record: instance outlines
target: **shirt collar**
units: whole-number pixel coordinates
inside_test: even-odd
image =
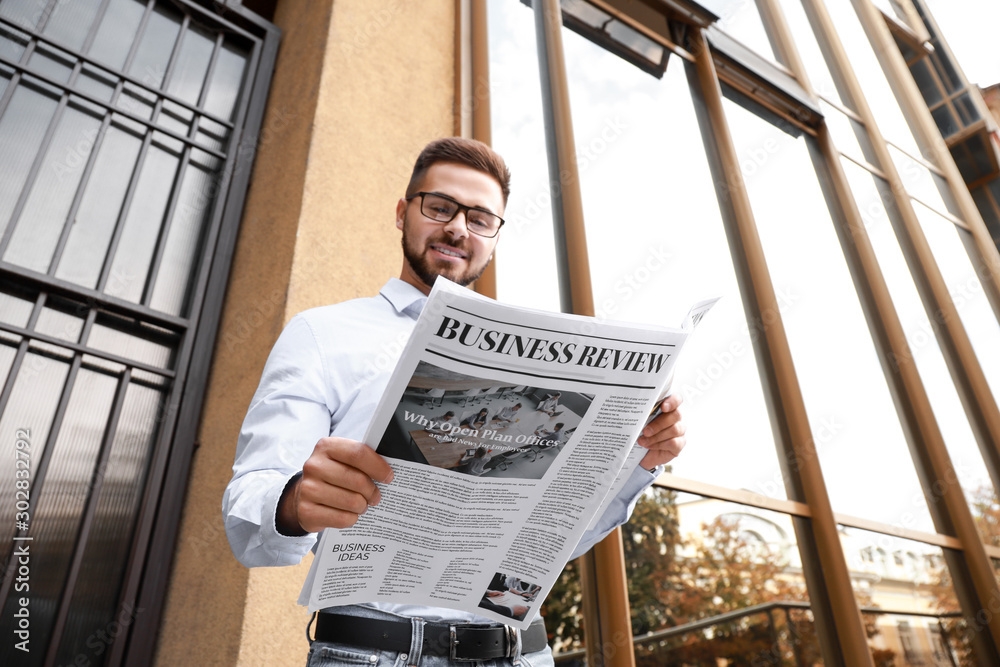
[[[391,278],[380,291],[381,295],[386,298],[397,312],[416,318],[423,308],[428,298],[420,290],[406,282],[396,278]]]

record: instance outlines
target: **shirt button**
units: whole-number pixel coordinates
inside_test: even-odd
[[[369,658],[369,662],[373,664],[377,662],[378,658],[378,656],[373,654]]]

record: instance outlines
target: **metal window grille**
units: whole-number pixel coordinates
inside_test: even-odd
[[[13,499],[17,490],[28,491],[24,514],[13,502],[0,502],[0,555],[5,575],[0,586],[3,634],[10,639],[23,593],[17,584],[15,549],[30,549],[30,654],[21,654],[9,640],[0,649],[0,664],[65,664],[149,664],[151,657],[222,296],[276,50],[277,29],[239,7],[213,11],[189,0],[0,0],[0,442],[0,498]],[[29,443],[17,451],[14,439]]]

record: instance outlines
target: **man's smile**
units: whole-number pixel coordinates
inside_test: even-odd
[[[459,249],[448,245],[437,243],[431,244],[431,249],[443,255],[460,259],[467,259],[469,255]]]

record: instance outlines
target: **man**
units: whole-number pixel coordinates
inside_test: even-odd
[[[536,411],[540,411],[545,413],[552,417],[558,416],[562,412],[555,409],[558,407],[558,401],[561,396],[562,395],[557,392],[552,394],[548,394],[536,407]]]
[[[233,476],[222,501],[227,533],[234,554],[247,566],[295,565],[316,543],[320,530],[347,528],[381,498],[377,483],[392,484],[393,472],[386,460],[360,440],[392,372],[374,360],[397,346],[400,331],[410,332],[438,275],[465,286],[479,277],[493,256],[509,191],[509,172],[498,154],[479,142],[454,138],[431,142],[418,157],[405,195],[396,205],[396,227],[401,230],[404,258],[399,280],[391,279],[377,296],[301,312],[288,323],[271,352],[240,433]],[[552,665],[541,624],[517,634],[473,613],[423,606],[374,603],[326,609],[317,616],[316,637],[310,652],[310,665],[332,659],[374,665],[405,664],[426,667],[451,664],[449,653],[481,661],[507,655],[489,665]],[[638,442],[649,449],[642,463],[596,527],[582,538],[577,556],[626,519],[636,498],[654,479],[653,469],[673,459],[685,445],[677,398],[663,402],[663,414],[647,426]]]
[[[517,412],[522,407],[521,403],[516,403],[515,405],[502,408],[493,418],[492,420],[498,428],[504,428],[510,425],[517,417]]]
[[[442,415],[430,419],[433,425],[427,429],[428,432],[449,433],[459,426],[454,412],[449,410]]]
[[[549,447],[556,446],[562,443],[565,437],[565,433],[562,430],[564,423],[560,422],[555,424],[554,428],[550,430],[541,425],[533,434],[538,438],[538,444],[544,447]]]

